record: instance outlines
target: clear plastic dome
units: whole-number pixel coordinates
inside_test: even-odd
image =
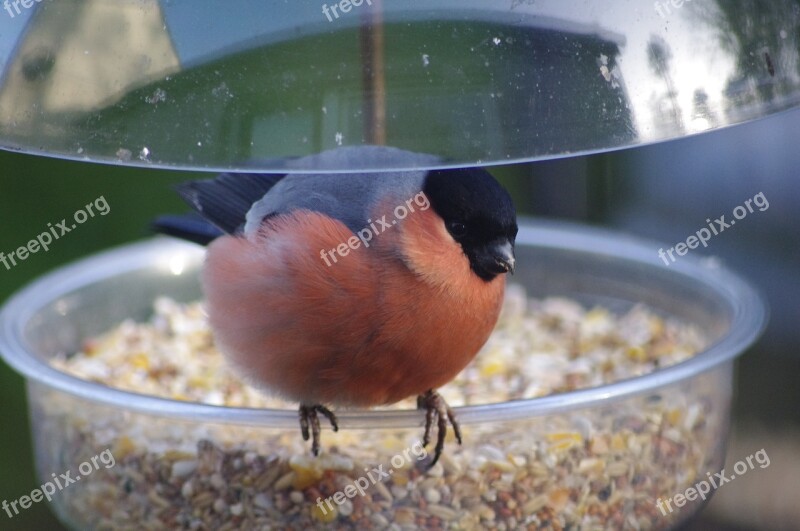
[[[251,169],[291,171],[293,159],[343,145],[383,144],[439,157],[434,166],[481,165],[535,160],[622,147],[680,137],[768,115],[795,105],[800,97],[798,3],[787,0],[732,5],[718,0],[607,1],[519,0],[349,0],[310,2],[291,0],[231,0],[222,3],[205,0],[28,0],[0,4],[0,147],[42,154],[110,163],[200,169]],[[348,165],[316,168],[322,171],[364,170],[351,160]]]

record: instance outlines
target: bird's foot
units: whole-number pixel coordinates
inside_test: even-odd
[[[426,411],[425,420],[425,429],[423,439],[423,446],[427,446],[430,441],[430,433],[435,415],[438,429],[437,442],[434,451],[434,456],[429,466],[429,468],[434,466],[438,461],[442,453],[447,430],[447,422],[449,421],[453,428],[454,433],[459,444],[463,444],[459,425],[452,410],[438,392],[433,390],[429,390],[424,394],[417,397],[417,408]]]
[[[301,404],[299,408],[300,426],[303,439],[307,441],[312,437],[312,452],[314,456],[318,456],[320,448],[320,423],[318,415],[320,413],[326,417],[330,422],[334,432],[338,431],[338,425],[336,415],[326,407],[318,404],[314,405],[303,405]]]

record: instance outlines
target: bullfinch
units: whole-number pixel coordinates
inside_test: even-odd
[[[250,385],[299,403],[300,426],[304,440],[312,439],[312,453],[319,455],[320,416],[326,417],[336,432],[338,420],[329,407],[366,407],[391,404],[414,395],[425,416],[423,444],[428,446],[434,420],[439,431],[431,467],[442,455],[448,420],[460,445],[462,437],[454,414],[436,389],[453,379],[477,354],[496,324],[504,296],[505,274],[515,268],[514,246],[517,229],[515,209],[509,194],[487,171],[476,168],[444,170],[371,172],[332,174],[308,172],[283,175],[224,173],[213,179],[179,184],[178,192],[198,214],[191,216],[164,216],[155,222],[159,231],[208,245],[201,278],[210,325],[218,347]],[[423,156],[388,147],[362,146],[334,150],[300,160],[299,167],[356,160],[366,165],[430,162]]]

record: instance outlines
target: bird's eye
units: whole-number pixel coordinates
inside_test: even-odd
[[[465,235],[467,231],[467,227],[464,223],[456,221],[448,222],[448,229],[451,234],[455,237],[460,237]]]

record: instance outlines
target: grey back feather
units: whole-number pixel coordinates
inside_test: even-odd
[[[246,217],[245,233],[249,234],[258,229],[265,218],[299,209],[315,211],[340,220],[354,232],[368,225],[370,210],[380,198],[396,198],[400,204],[422,190],[427,170],[324,174],[317,173],[299,174],[289,174],[278,182],[258,201],[249,210]],[[358,160],[357,166],[376,167],[389,163],[394,166],[405,164],[411,167],[441,163],[441,158],[432,155],[420,154],[383,146],[354,146],[340,148],[300,159],[291,163],[296,168],[310,167],[352,166],[348,161]]]

